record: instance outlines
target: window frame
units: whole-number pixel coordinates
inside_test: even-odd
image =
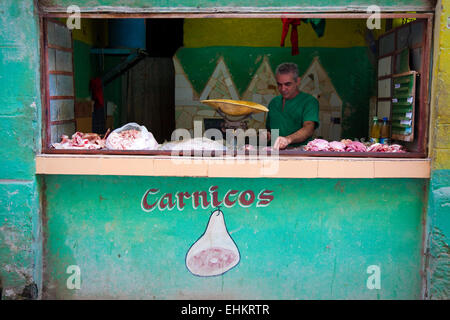
[[[417,106],[420,111],[420,115],[424,117],[418,127],[418,150],[405,153],[350,152],[318,152],[291,150],[281,150],[277,153],[281,156],[299,157],[376,158],[427,158],[429,150],[429,116],[430,112],[429,93],[431,74],[431,46],[433,34],[433,25],[434,13],[380,13],[380,19],[413,18],[426,20],[424,34],[426,38],[422,61],[423,72],[425,76],[420,83],[420,101]],[[199,156],[199,151],[192,150],[190,154],[185,152],[164,151],[156,150],[97,150],[59,149],[50,149],[50,141],[49,87],[47,63],[48,51],[46,40],[46,31],[45,27],[47,19],[68,18],[70,14],[62,12],[46,12],[40,11],[40,17],[41,57],[40,61],[41,73],[42,110],[42,154],[91,155],[136,155],[159,156]],[[372,15],[367,13],[298,13],[294,12],[284,13],[254,13],[250,12],[232,13],[196,13],[192,12],[186,13],[127,13],[81,12],[80,18],[112,19],[117,18],[190,18],[287,18],[312,18],[345,19],[367,19]],[[242,154],[235,151],[230,155],[234,157]],[[215,157],[214,152],[207,152],[208,157]],[[247,151],[244,155],[254,155]],[[77,70],[72,70],[74,75]],[[393,31],[391,30],[383,34]]]
[[[44,131],[43,132],[43,137],[42,144],[48,151],[52,150],[48,147],[51,143],[51,125],[56,125],[68,123],[74,123],[76,128],[76,122],[75,118],[71,120],[57,120],[53,121],[51,118],[50,103],[51,100],[73,100],[74,105],[76,101],[75,80],[75,71],[73,67],[74,55],[74,49],[73,34],[70,35],[70,43],[71,47],[70,49],[49,44],[47,37],[48,33],[47,29],[48,25],[47,21],[66,27],[65,24],[58,20],[50,18],[45,20],[41,24],[41,29],[44,31],[41,34],[42,38],[43,60],[41,57],[41,72],[44,83],[45,108],[43,108],[45,120],[43,124]],[[60,71],[50,71],[48,67],[49,49],[58,50],[71,53],[72,72]],[[66,75],[72,77],[73,86],[72,88],[73,96],[50,96],[50,83],[49,79],[50,75]]]

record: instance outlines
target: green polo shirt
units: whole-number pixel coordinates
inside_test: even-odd
[[[285,101],[285,105],[283,110],[283,100],[282,96],[278,96],[272,99],[268,106],[269,112],[266,121],[266,127],[268,130],[273,129],[279,129],[279,136],[285,137],[297,131],[302,128],[305,121],[313,121],[316,123],[315,128],[319,127],[319,104],[317,99],[311,95],[301,92],[292,99],[290,99]],[[301,143],[288,145],[291,147],[295,147],[306,144],[312,139],[310,138]]]

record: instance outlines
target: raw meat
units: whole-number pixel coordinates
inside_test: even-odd
[[[133,122],[134,123],[128,123],[120,128],[116,129],[110,134],[106,140],[106,148],[114,150],[156,150],[159,146],[152,133],[148,131],[146,127]]]
[[[127,150],[131,150],[136,139],[140,138],[141,134],[141,132],[137,130],[133,129],[129,130],[125,130],[120,132],[113,132],[109,135],[108,140],[109,149]]]
[[[345,151],[348,152],[365,152],[367,151],[367,147],[362,143],[358,141],[354,141],[347,139],[346,139],[344,143],[346,147],[345,146]],[[344,141],[343,139],[342,141]]]
[[[328,144],[329,151],[341,152],[345,152],[346,150],[346,145],[344,143],[336,141],[333,141]]]
[[[56,149],[101,149],[105,148],[105,139],[100,137],[97,133],[89,133],[75,132],[70,139],[67,135],[61,135],[61,143],[55,143],[51,146]]]
[[[341,152],[383,152],[402,153],[406,152],[403,146],[396,144],[388,145],[377,143],[371,145],[367,147],[366,145],[358,141],[353,141],[349,139],[344,139],[339,142],[337,141],[328,142],[328,141],[321,139],[316,139],[311,141],[305,146],[304,146],[303,150],[308,151],[318,151]]]
[[[404,151],[402,146],[397,144],[389,145],[382,144],[378,143],[372,144],[374,145],[369,146],[367,151],[370,152],[388,152],[399,153],[403,153],[406,151]]]
[[[305,152],[306,151],[329,151],[329,145],[328,141],[321,139],[315,139],[311,141],[304,147]]]

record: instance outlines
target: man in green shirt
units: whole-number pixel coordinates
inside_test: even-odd
[[[293,63],[283,63],[277,67],[276,74],[278,89],[281,95],[273,98],[268,107],[269,111],[266,121],[266,127],[269,131],[268,140],[270,140],[270,129],[279,129],[279,136],[273,145],[274,150],[284,149],[288,146],[296,147],[305,144],[310,141],[315,129],[319,126],[319,104],[316,98],[306,93],[299,91],[300,79],[297,65]]]

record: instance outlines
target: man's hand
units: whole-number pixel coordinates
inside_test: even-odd
[[[288,136],[284,137],[281,136],[277,138],[273,147],[276,150],[285,149],[289,144],[294,143],[299,143],[304,141],[313,135],[315,128],[315,123],[312,121],[305,121],[302,128],[292,134]]]
[[[274,151],[275,150],[285,149],[290,143],[292,143],[291,139],[288,137],[281,137],[281,136],[277,138],[273,147]]]

